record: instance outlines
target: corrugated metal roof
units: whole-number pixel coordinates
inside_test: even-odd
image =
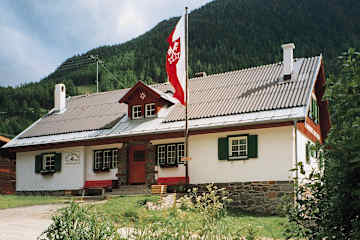
[[[76,96],[67,99],[65,112],[59,114],[54,112],[51,112],[43,117],[40,121],[28,130],[23,133],[19,138],[58,134],[91,130],[112,128],[127,112],[127,104],[119,104],[118,101],[128,90],[128,89],[119,90],[95,94]]]
[[[307,97],[311,91],[312,81],[320,63],[321,57],[295,59],[294,64],[294,72],[291,79],[285,82],[282,79],[282,63],[267,65],[241,70],[191,79],[189,83],[189,119],[200,119],[249,113],[306,106]],[[114,131],[118,122],[128,121],[130,126],[132,121],[127,119],[128,106],[118,102],[130,89],[122,89],[113,91],[73,97],[67,99],[67,110],[61,114],[51,113],[45,116],[20,135],[16,139],[41,136],[107,129]],[[184,120],[184,107],[179,103],[171,107],[165,117],[157,119],[161,125]],[[166,94],[167,90],[174,92],[172,87],[167,83],[151,85],[150,87],[160,93],[162,97],[167,98],[172,102],[176,101],[173,97]]]
[[[189,119],[196,119],[237,114],[295,107],[306,105],[306,95],[310,90],[312,80],[320,60],[319,56],[317,57],[296,59],[294,62],[294,71],[290,80],[286,81],[282,80],[282,73],[283,67],[282,63],[267,65],[236,71],[196,78],[189,81]],[[180,121],[185,119],[185,108],[178,104],[175,109],[171,112],[165,120],[165,122]]]

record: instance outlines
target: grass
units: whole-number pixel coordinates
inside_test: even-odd
[[[123,197],[116,197],[109,200],[103,204],[98,204],[94,206],[97,212],[103,214],[111,219],[118,227],[129,226],[135,226],[140,222],[147,222],[151,223],[156,222],[165,217],[169,217],[171,214],[169,210],[157,211],[146,210],[144,202],[149,201],[156,201],[160,198],[157,196],[125,196]],[[233,230],[243,230],[249,227],[249,225],[262,237],[266,237],[276,239],[285,239],[282,234],[283,226],[287,221],[286,217],[272,216],[264,216],[246,213],[235,210],[230,210],[223,220],[225,224],[229,225]],[[197,218],[196,213],[190,213],[194,219]]]
[[[0,195],[0,209],[12,208],[19,207],[36,205],[51,204],[59,203],[63,203],[66,201],[63,197],[47,196],[28,196],[8,195]]]

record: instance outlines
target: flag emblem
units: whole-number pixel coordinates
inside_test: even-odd
[[[180,38],[179,38],[173,42],[171,42],[168,51],[168,60],[169,64],[177,63],[180,58],[181,49],[180,44]]]

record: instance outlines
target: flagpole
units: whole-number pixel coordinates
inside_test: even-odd
[[[185,60],[186,84],[186,96],[185,115],[185,160],[186,158],[185,165],[185,178],[186,184],[189,184],[188,161],[189,159],[189,149],[188,144],[189,146],[188,135],[189,131],[188,130],[188,92],[189,94],[188,87],[188,7],[185,7]]]

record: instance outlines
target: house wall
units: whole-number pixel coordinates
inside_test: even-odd
[[[52,149],[40,151],[20,152],[16,154],[17,163],[16,166],[16,191],[46,191],[69,190],[75,190],[82,189],[84,185],[85,174],[85,154],[84,147],[73,147],[75,148]],[[42,153],[46,153],[47,152],[58,152],[62,153],[62,162],[61,171],[50,175],[43,175],[35,172],[35,156]],[[65,155],[70,152],[74,152],[78,153],[80,157],[80,161],[71,163],[65,161]]]
[[[309,161],[307,163],[306,158],[306,146],[307,142],[314,144],[314,142],[301,131],[297,129],[297,144],[298,162],[302,162],[304,171],[305,171],[305,175],[300,173],[301,172],[298,173],[299,183],[304,183],[306,177],[310,174],[313,169],[318,169],[319,167],[319,163],[315,158],[310,155]]]
[[[85,154],[86,164],[85,168],[86,176],[86,181],[91,181],[112,180],[117,180],[116,174],[118,173],[118,168],[114,169],[110,169],[110,171],[108,172],[94,172],[93,168],[94,154],[94,150],[108,149],[117,148],[120,150],[123,146],[121,142],[118,144],[102,145],[86,147],[85,150]],[[126,161],[126,159],[119,159],[119,161]]]
[[[293,126],[282,127],[225,132],[207,134],[195,135],[189,137],[189,152],[191,159],[189,162],[189,175],[191,184],[198,184],[214,182],[219,183],[241,182],[260,181],[289,181],[291,176],[289,170],[293,168]],[[258,135],[258,158],[253,158],[245,160],[230,161],[218,160],[218,138],[239,134],[247,134]],[[185,176],[185,170],[183,165],[180,165],[176,168],[158,168],[158,177],[176,177]],[[180,138],[172,139],[156,140],[152,141],[153,145],[168,143],[174,143],[184,141]]]
[[[214,183],[219,187],[225,187],[233,200],[232,207],[236,207],[246,211],[274,214],[278,212],[282,197],[287,194],[293,194],[292,174],[289,170],[294,168],[294,126],[278,127],[214,133],[189,136],[189,150],[191,159],[189,162],[189,169],[190,187],[198,187],[200,191],[206,190],[206,186],[210,183]],[[240,135],[242,134],[258,135],[258,157],[245,160],[228,161],[226,160],[218,160],[218,139],[230,135]],[[158,177],[181,177],[185,176],[185,170],[183,164],[176,168],[160,168],[158,165]],[[182,138],[151,141],[155,145],[160,144],[182,142]]]

